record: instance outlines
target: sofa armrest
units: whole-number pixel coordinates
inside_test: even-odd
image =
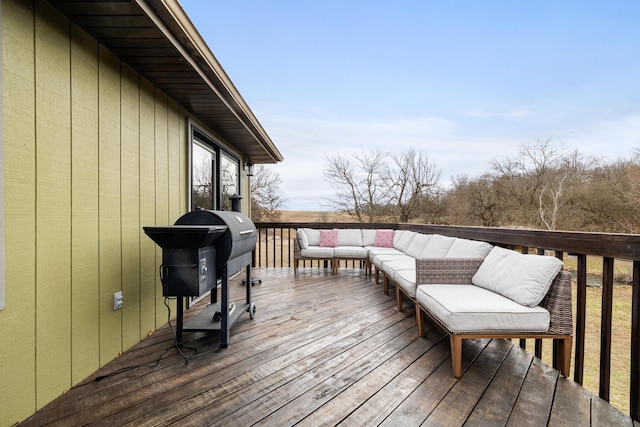
[[[431,284],[471,284],[471,279],[483,261],[483,258],[416,258],[416,285]]]
[[[554,279],[548,291],[540,305],[548,311],[550,315],[550,327],[548,332],[553,335],[564,335],[568,336],[573,335],[572,310],[572,295],[571,274],[565,271],[560,271]]]

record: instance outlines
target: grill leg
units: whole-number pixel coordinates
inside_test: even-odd
[[[222,276],[221,291],[221,304],[220,308],[221,314],[220,343],[221,348],[228,348],[230,334],[229,333],[229,304],[228,273],[226,263],[220,276]]]
[[[178,346],[183,346],[183,320],[184,298],[180,296],[176,298],[177,311],[176,330],[176,339]]]
[[[247,304],[251,304],[251,290],[252,284],[251,269],[251,265],[247,265],[246,268],[246,302]]]

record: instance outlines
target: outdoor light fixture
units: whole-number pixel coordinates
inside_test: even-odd
[[[253,166],[254,166],[250,159],[244,164],[244,168],[247,176],[249,177],[253,176]]]

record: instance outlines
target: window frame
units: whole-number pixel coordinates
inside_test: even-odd
[[[227,148],[220,140],[216,138],[189,119],[187,124],[188,132],[188,166],[187,211],[194,210],[193,201],[193,146],[196,144],[211,152],[215,158],[215,171],[213,171],[213,210],[222,210],[224,206],[222,180],[222,165],[223,159],[232,163],[236,166],[235,183],[236,194],[242,195],[241,176],[241,161],[240,157]]]

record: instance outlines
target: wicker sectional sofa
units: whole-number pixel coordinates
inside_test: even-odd
[[[388,294],[390,282],[395,285],[397,309],[402,310],[405,296],[413,302],[420,336],[424,335],[426,318],[430,319],[450,336],[453,375],[458,378],[462,373],[462,340],[470,338],[550,338],[554,340],[554,363],[563,375],[569,375],[572,340],[571,279],[568,273],[561,271],[562,261],[554,257],[524,254],[483,242],[434,234],[430,235],[406,230],[380,230],[358,229],[327,230],[299,229],[296,234],[294,254],[294,269],[297,275],[297,265],[300,260],[311,259],[327,260],[331,263],[333,274],[338,272],[338,260],[349,259],[362,260],[369,275],[374,267],[377,281],[380,272],[383,277],[383,291]]]

